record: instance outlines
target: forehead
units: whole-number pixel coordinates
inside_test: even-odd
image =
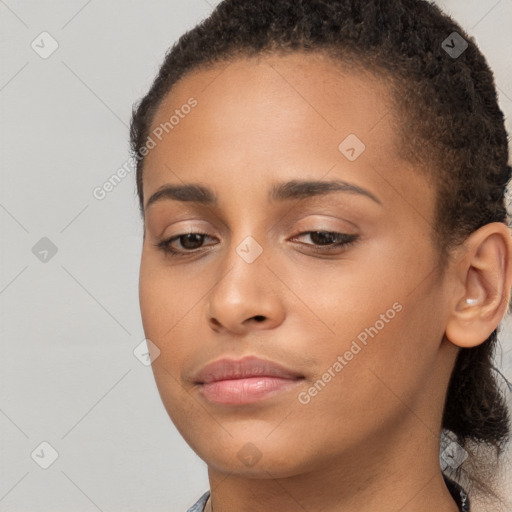
[[[345,65],[321,54],[292,53],[288,55],[272,55],[241,58],[217,63],[208,69],[194,70],[183,77],[166,97],[155,114],[150,132],[156,144],[145,159],[144,198],[165,183],[183,181],[233,182],[238,180],[247,182],[249,177],[270,181],[298,178],[346,178],[360,184],[369,178],[377,189],[387,185],[389,197],[395,194],[410,195],[416,189],[425,190],[425,182],[400,156],[394,108],[388,81],[361,68]],[[423,193],[419,198],[411,198],[429,213],[428,194]],[[160,137],[154,137],[155,129]]]
[[[309,123],[309,132],[313,134],[342,136],[345,131],[357,132],[362,137],[376,126],[393,108],[389,87],[389,80],[371,73],[360,67],[349,66],[321,54],[292,53],[288,55],[263,55],[241,58],[215,64],[207,69],[194,70],[184,76],[164,99],[153,119],[151,130],[157,129],[169,121],[173,113],[178,114],[190,98],[196,99],[199,106],[190,113],[191,118],[200,117],[205,132],[210,128],[209,139],[216,134],[220,137],[235,132],[237,136],[258,134],[259,140],[275,140],[276,131],[283,138],[303,135],[303,123]],[[175,125],[170,138],[176,140],[186,128]],[[295,123],[295,130],[282,130],[286,122]],[[393,137],[389,137],[388,143],[393,141]]]

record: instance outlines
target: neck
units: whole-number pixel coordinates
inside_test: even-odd
[[[306,510],[321,510],[325,512],[366,512],[373,509],[382,512],[430,512],[437,509],[446,512],[458,512],[458,508],[445,485],[440,468],[438,438],[415,418],[409,425],[404,425],[401,442],[382,442],[382,438],[358,447],[350,453],[336,453],[304,471],[297,469],[279,473],[274,468],[261,466],[258,472],[244,476],[231,472],[223,472],[211,467],[208,468],[211,496],[205,512],[264,512],[277,509],[281,512],[302,512]],[[400,450],[395,449],[386,451],[385,446],[400,446]],[[410,430],[415,422],[416,426],[414,433]]]

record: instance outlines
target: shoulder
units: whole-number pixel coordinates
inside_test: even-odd
[[[209,490],[205,492],[193,506],[189,508],[186,512],[203,512],[207,501],[210,495],[210,491]]]

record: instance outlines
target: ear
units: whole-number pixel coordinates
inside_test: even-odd
[[[507,311],[509,302],[512,283],[512,243],[510,230],[504,223],[494,222],[485,225],[470,235],[464,243],[464,251],[462,256],[455,264],[455,285],[453,289],[451,310],[446,327],[445,335],[454,345],[464,348],[474,347],[484,342],[497,327]]]

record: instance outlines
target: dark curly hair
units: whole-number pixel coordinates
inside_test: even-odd
[[[225,0],[218,5],[208,18],[186,33],[170,48],[148,93],[134,108],[131,126],[131,150],[137,161],[136,181],[141,211],[144,217],[142,179],[144,166],[143,149],[156,111],[173,86],[189,71],[208,68],[214,64],[265,53],[284,54],[291,52],[319,53],[332,57],[333,61],[368,70],[385,80],[394,100],[396,131],[400,146],[401,157],[413,163],[436,187],[436,209],[432,237],[439,254],[438,268],[443,272],[450,249],[459,245],[473,232],[487,223],[496,222],[508,223],[506,204],[506,188],[512,170],[508,162],[508,143],[503,114],[498,105],[493,74],[473,38],[433,3],[423,0]],[[473,447],[488,446],[498,457],[503,452],[510,435],[510,421],[505,397],[498,384],[499,373],[493,364],[498,328],[484,342],[475,348],[460,348],[447,392],[442,423],[443,434],[448,433],[470,453]],[[476,470],[477,453],[451,476],[488,495],[496,495],[486,483],[488,475]],[[463,50],[460,56],[449,52],[456,42]]]

